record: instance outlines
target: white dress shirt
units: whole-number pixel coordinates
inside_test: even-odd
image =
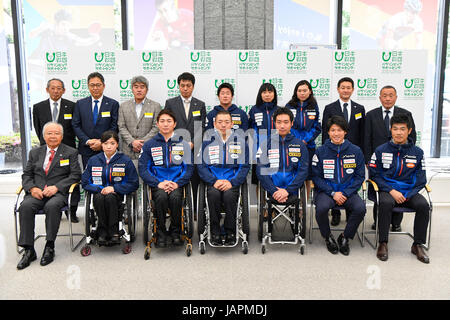
[[[350,123],[351,115],[351,100],[347,101],[349,102],[344,102],[343,100],[339,99],[342,112],[344,113],[344,103],[347,103],[348,118],[346,119],[347,123]]]
[[[55,101],[54,101],[50,98],[49,99],[50,106],[50,110],[52,117],[52,121],[57,122],[57,120],[58,120],[61,107],[61,97],[59,100]],[[57,103],[57,107],[58,111],[56,118],[57,119],[53,119],[53,115],[54,105],[55,102]]]
[[[47,166],[49,161],[49,159],[51,155],[51,151],[50,153],[51,148],[48,147],[48,144],[47,146],[45,159],[43,165],[43,167],[44,171]],[[55,149],[55,156],[53,157],[56,157],[56,153],[59,146],[53,149],[54,151]]]

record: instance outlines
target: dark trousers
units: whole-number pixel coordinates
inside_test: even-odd
[[[93,197],[93,205],[98,217],[98,227],[97,231],[99,236],[106,237],[110,237],[116,234],[118,234],[119,210],[122,200],[122,196],[116,193],[112,193],[105,195],[100,193],[96,193]]]
[[[416,210],[414,221],[414,244],[426,244],[427,229],[429,220],[429,205],[425,198],[421,194],[417,194],[400,205]],[[389,228],[391,221],[393,208],[398,205],[397,204],[392,196],[386,192],[379,192],[379,220],[378,224],[379,232],[379,242],[388,242]]]
[[[197,198],[198,186],[200,182],[200,178],[198,174],[197,167],[198,166],[194,166],[194,169],[193,174],[190,181],[192,186],[193,200],[194,212],[197,212]]]
[[[363,200],[359,196],[358,194],[354,194],[347,199],[343,205],[347,212],[352,212],[348,218],[344,232],[344,237],[352,239],[355,235],[358,227],[364,218],[366,212],[366,208]],[[316,194],[315,202],[316,208],[316,218],[322,237],[327,238],[331,233],[328,216],[328,211],[337,205],[334,199],[323,192]]]
[[[46,237],[46,241],[55,241],[58,232],[61,219],[61,209],[67,205],[67,197],[58,193],[49,198],[44,198],[41,200],[34,198],[28,193],[24,198],[19,208],[19,219],[20,227],[19,246],[34,246],[34,240],[35,216],[39,210],[43,210],[45,215]]]
[[[403,213],[401,212],[396,212],[392,214],[391,223],[394,226],[400,226],[403,218]],[[377,218],[376,214],[377,210],[377,205],[378,204],[374,203],[373,210],[373,215],[374,223],[376,223]]]
[[[170,208],[170,222],[169,233],[181,233],[181,215],[183,195],[183,189],[184,188],[180,187],[173,191],[169,194],[162,189],[158,188],[152,188],[152,198],[155,202],[156,212],[157,225],[157,229],[163,231],[161,232],[166,232],[166,214]]]
[[[207,197],[209,209],[210,219],[211,232],[216,235],[219,235],[221,232],[220,228],[221,212],[222,204],[225,210],[224,228],[227,234],[236,233],[236,213],[238,205],[239,193],[240,187],[236,186],[224,192],[217,189],[212,186],[207,186]]]

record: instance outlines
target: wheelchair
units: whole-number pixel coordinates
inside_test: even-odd
[[[270,198],[267,192],[262,187],[258,181],[258,188],[259,190],[257,202],[258,226],[258,239],[261,243],[261,250],[262,254],[266,254],[266,244],[289,244],[296,245],[300,243],[299,252],[302,256],[305,252],[306,214],[307,207],[306,204],[306,186],[304,182],[303,186],[298,190],[297,199],[284,203],[280,203]],[[275,237],[273,233],[274,225],[277,221],[283,221],[291,227],[292,237],[287,239]]]
[[[124,196],[124,201],[119,206],[119,235],[121,240],[125,239],[125,244],[122,248],[122,254],[129,254],[132,250],[131,244],[135,241],[137,217],[138,206],[137,205],[137,192],[133,192]],[[98,217],[93,206],[93,195],[89,192],[85,190],[85,222],[86,244],[81,248],[80,252],[82,256],[89,256],[91,253],[91,244],[102,246],[98,242],[98,235],[97,231],[98,225]],[[106,246],[120,245],[120,243],[108,245]]]
[[[73,233],[72,229],[72,225],[71,216],[69,212],[70,205],[71,201],[71,197],[74,189],[79,183],[79,182],[71,185],[69,192],[68,201],[68,205],[61,208],[61,215],[63,212],[67,215],[69,224],[69,234],[58,234],[57,237],[69,237],[71,250],[72,252],[76,250],[81,243],[86,237],[84,234],[78,233]],[[18,218],[19,208],[19,200],[21,196],[23,189],[21,185],[16,191],[17,196],[14,208],[15,235],[16,239],[16,249],[17,253],[21,254],[24,250],[19,248],[18,244],[19,238],[19,231],[18,227],[19,223],[18,221],[19,217]],[[80,241],[75,245],[73,240],[74,236],[78,236],[82,237]],[[47,234],[39,234],[35,236],[34,241],[40,238],[45,238]],[[45,211],[40,210],[36,213],[39,215],[43,215]]]
[[[152,244],[156,242],[157,226],[155,211],[155,202],[152,198],[151,189],[147,184],[143,184],[143,239],[145,247],[144,258],[146,260],[150,259]],[[192,239],[194,226],[193,225],[193,196],[191,182],[183,186],[182,212],[181,213],[181,240],[185,242],[185,252],[187,257],[191,256],[192,252]],[[170,216],[170,211],[169,209],[166,218]]]
[[[315,213],[315,199],[314,184],[311,180],[311,185],[310,208],[310,215],[309,238],[309,243],[312,244],[312,236],[314,230],[319,230],[319,227],[314,227]],[[365,237],[364,233],[365,227],[365,219],[363,219],[361,225],[362,225],[361,232],[356,233],[360,242],[361,247],[365,247],[364,242]],[[362,200],[366,205],[367,193],[367,185],[364,181],[361,186],[362,190]],[[342,228],[334,228],[330,228],[331,232],[336,231],[342,232],[346,229]],[[336,205],[335,207],[331,208],[332,211],[334,209],[339,210],[345,210],[344,206],[340,206]]]
[[[239,195],[236,216],[236,242],[232,245],[228,245],[224,244],[220,245],[214,245],[211,241],[210,216],[207,198],[207,189],[205,184],[202,180],[198,185],[197,203],[198,215],[197,226],[199,238],[199,250],[202,255],[206,252],[206,242],[212,247],[229,248],[237,246],[239,239],[242,239],[242,252],[247,255],[248,251],[248,244],[250,232],[249,221],[249,195],[248,186],[246,181],[239,187]],[[221,216],[225,216],[224,209]]]
[[[425,185],[424,189],[426,190],[429,207],[429,216],[427,243],[422,245],[424,249],[429,250],[430,246],[431,234],[431,227],[433,206],[432,202],[431,193],[431,188],[429,185]],[[377,204],[377,211],[379,210],[379,189],[377,184],[372,179],[367,180],[369,185],[368,192],[368,199],[372,201]],[[376,222],[376,229],[374,230],[366,231],[365,234],[374,234],[375,238],[373,243],[366,235],[365,238],[372,248],[376,250],[378,245],[379,237],[379,233],[378,222],[379,220],[377,217]],[[392,212],[393,214],[398,213],[413,213],[416,211],[414,209],[403,206],[395,206]],[[409,232],[401,231],[389,231],[389,235],[393,234],[396,235],[406,235],[413,239],[414,239],[414,235]],[[375,215],[378,217],[378,211]]]

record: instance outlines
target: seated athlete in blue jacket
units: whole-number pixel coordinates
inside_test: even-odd
[[[236,130],[237,129],[241,129],[245,132],[248,128],[248,116],[245,111],[244,111],[234,104],[232,102],[234,95],[234,90],[233,86],[229,83],[222,83],[219,87],[217,91],[217,95],[219,99],[220,104],[216,106],[207,114],[205,126],[206,130],[210,129],[214,129],[214,121],[216,116],[218,112],[223,110],[227,111],[231,114],[232,120],[232,128]]]
[[[183,195],[182,187],[188,183],[193,173],[192,155],[189,143],[183,140],[174,133],[176,122],[175,114],[171,110],[165,109],[157,115],[157,125],[159,129],[159,133],[150,140],[145,143],[138,164],[139,173],[144,182],[151,187],[152,197],[156,204],[157,230],[157,241],[156,245],[159,247],[165,247],[172,242],[176,245],[181,244],[181,215]],[[171,213],[170,218],[171,222],[168,232],[166,229],[165,219],[169,208]]]
[[[82,175],[82,185],[85,190],[93,193],[93,202],[94,208],[98,216],[98,243],[101,245],[120,243],[119,230],[118,231],[119,208],[124,196],[137,190],[139,186],[139,179],[134,165],[132,161],[128,156],[117,151],[119,144],[119,139],[118,134],[114,131],[105,131],[101,137],[101,144],[103,152],[93,156],[88,160],[86,169]]]
[[[280,203],[290,202],[297,198],[299,188],[301,188],[308,174],[308,151],[303,142],[293,136],[290,132],[293,125],[294,118],[292,112],[287,108],[280,108],[275,111],[273,117],[277,133],[273,132],[272,136],[265,142],[261,142],[261,154],[258,161],[257,170],[257,176],[263,189],[267,191],[274,200]]]
[[[203,142],[202,148],[197,156],[198,170],[200,178],[207,184],[207,198],[210,215],[211,241],[214,245],[221,245],[222,241],[220,228],[221,210],[222,203],[226,214],[224,222],[224,228],[226,233],[225,240],[225,244],[232,245],[236,242],[236,212],[238,204],[239,192],[240,186],[245,182],[250,167],[248,159],[248,147],[245,140],[245,137],[234,134],[232,128],[233,124],[231,115],[228,111],[222,110],[216,114],[214,122],[215,130],[215,134],[211,136],[211,140]]]
[[[377,183],[379,190],[379,217],[378,221],[379,233],[379,246],[377,250],[377,257],[384,262],[388,259],[388,252],[387,245],[393,206],[405,206],[415,210],[414,229],[414,240],[411,251],[422,263],[429,263],[429,258],[424,251],[422,245],[426,243],[427,229],[429,218],[429,204],[423,196],[418,193],[426,184],[426,173],[424,155],[423,151],[415,145],[409,135],[412,130],[411,120],[407,115],[399,114],[392,117],[390,121],[392,140],[378,147],[375,151],[369,163],[369,177]]]
[[[347,122],[343,117],[335,115],[329,118],[327,122],[328,134],[330,138],[325,141],[325,144],[318,148],[312,160],[312,171],[313,175],[312,179],[315,185],[316,220],[319,226],[322,237],[324,238],[328,249],[331,253],[336,254],[340,251],[343,255],[348,255],[350,251],[349,243],[349,239],[353,239],[359,225],[362,221],[366,212],[366,208],[364,203],[357,193],[365,178],[365,166],[364,155],[360,148],[344,138],[348,131],[348,126]],[[336,206],[343,206],[350,214],[344,231],[339,236],[336,242],[331,232],[328,217],[328,211]]]

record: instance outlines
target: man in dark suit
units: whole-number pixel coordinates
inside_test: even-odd
[[[42,130],[45,124],[52,121],[60,124],[63,126],[64,134],[62,143],[76,149],[75,134],[72,125],[72,117],[75,104],[71,101],[62,98],[62,96],[65,92],[64,82],[62,80],[53,78],[48,81],[46,90],[50,98],[33,105],[33,124],[41,145],[45,145],[44,136],[43,138]],[[79,199],[80,201],[80,189],[78,185],[73,191],[72,202],[70,209],[71,218],[72,222],[76,223],[79,221],[76,215]]]
[[[119,103],[115,100],[103,95],[105,87],[104,77],[99,72],[93,72],[88,77],[88,86],[91,96],[85,98],[77,101],[75,107],[72,121],[72,125],[76,135],[79,140],[78,150],[82,157],[83,168],[85,168],[90,157],[102,151],[101,146],[100,138],[103,132],[110,130],[118,132],[118,115]]]
[[[25,249],[24,254],[17,266],[19,270],[26,268],[33,261],[37,259],[34,247],[34,237],[35,215],[37,211],[43,209],[46,217],[45,221],[46,227],[46,245],[40,263],[43,267],[52,262],[55,254],[54,245],[61,218],[61,208],[67,205],[68,192],[71,185],[79,181],[81,176],[77,150],[61,143],[63,138],[63,126],[55,122],[48,122],[43,129],[43,134],[46,145],[30,150],[28,161],[22,176],[22,186],[26,194],[19,208],[20,233],[19,240],[19,245]]]
[[[365,136],[364,152],[366,164],[370,161],[373,154],[378,146],[390,141],[391,137],[390,128],[390,119],[395,115],[406,114],[410,117],[412,128],[410,135],[414,144],[416,143],[416,133],[414,121],[411,112],[408,111],[395,105],[397,98],[396,88],[388,84],[381,89],[379,98],[382,106],[369,111],[366,116],[364,138]],[[401,227],[400,225],[403,217],[403,213],[392,215],[392,231],[401,231]],[[372,229],[375,230],[375,222],[372,224]],[[375,213],[374,215],[374,222],[376,220]],[[375,207],[373,212],[376,212]]]
[[[188,130],[190,137],[189,141],[195,156],[202,144],[203,134],[206,116],[206,108],[204,102],[192,96],[195,83],[195,77],[191,73],[185,72],[178,76],[177,80],[180,92],[180,96],[175,97],[167,100],[165,104],[165,108],[174,112],[177,124],[175,130],[180,129]],[[191,180],[193,190],[195,213],[197,203],[196,199],[197,195],[197,189],[200,179],[198,175],[197,168],[195,167]],[[181,132],[177,134],[184,136]]]
[[[329,138],[327,124],[328,120],[331,116],[338,115],[343,117],[348,122],[348,131],[345,138],[349,140],[352,144],[356,145],[363,150],[364,144],[364,133],[365,111],[364,106],[355,102],[350,99],[354,91],[354,81],[348,77],[344,77],[339,80],[337,86],[337,90],[339,94],[339,99],[336,101],[326,106],[323,113],[322,128],[322,145]],[[332,210],[332,216],[331,225],[336,226],[340,223],[340,210]],[[345,215],[348,215],[347,210]]]

